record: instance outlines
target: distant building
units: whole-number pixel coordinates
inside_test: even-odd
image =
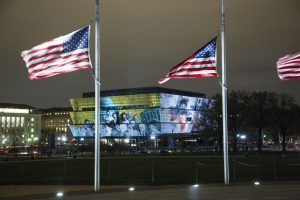
[[[0,147],[24,146],[38,144],[41,134],[41,114],[40,110],[30,106],[22,104],[0,103]]]
[[[43,109],[42,112],[42,139],[43,141],[47,141],[48,135],[50,134],[55,136],[55,143],[58,144],[64,144],[72,139],[72,135],[71,135],[69,127],[70,121],[70,116],[69,114],[72,109],[69,107],[53,107],[55,108]]]
[[[101,91],[101,107],[100,120],[101,118],[100,131],[102,137],[118,137],[122,138],[131,137],[154,137],[162,135],[185,134],[187,135],[200,132],[205,128],[204,119],[205,114],[202,108],[208,100],[204,94],[179,90],[169,89],[157,87],[147,87],[143,88],[124,89]],[[83,98],[69,99],[73,110],[70,114],[72,125],[70,126],[72,132],[75,137],[79,137],[92,136],[91,132],[94,132],[94,93],[83,93]]]

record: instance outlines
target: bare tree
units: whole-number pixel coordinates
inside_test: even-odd
[[[246,117],[248,108],[247,105],[249,105],[249,94],[248,92],[240,91],[232,91],[228,93],[228,120],[229,130],[232,134],[233,136],[233,149],[235,153],[237,150],[237,134],[241,127],[243,126],[245,118]]]
[[[249,94],[248,92],[238,91],[233,91],[228,93],[228,120],[229,130],[233,135],[233,147],[234,151],[237,151],[237,134],[243,124],[247,110],[245,105],[247,105],[249,100]],[[213,106],[209,109],[208,116],[209,120],[212,122],[213,126],[219,137],[219,148],[222,149],[222,126],[223,128],[222,119],[222,97],[220,94],[216,94],[216,95],[212,97],[213,101],[211,104]]]
[[[258,151],[262,150],[263,129],[267,127],[270,124],[271,120],[271,116],[270,109],[271,107],[270,102],[274,95],[275,94],[265,91],[261,91],[263,92],[253,92],[251,93],[248,108],[249,113],[247,123],[248,121],[249,125],[257,129],[257,141]]]
[[[298,121],[299,121],[300,115],[300,110],[299,106],[295,103],[295,99],[293,97],[286,94],[278,94],[274,93],[272,94],[272,98],[270,102],[271,104],[271,108],[272,118],[282,137],[282,150],[285,154],[286,150],[286,135],[289,129]]]

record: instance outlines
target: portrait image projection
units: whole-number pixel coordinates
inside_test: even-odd
[[[69,125],[71,132],[74,137],[92,137],[94,136],[95,128],[93,123],[92,125],[88,119],[87,118],[84,122],[84,124],[80,125]]]
[[[111,96],[101,98],[101,107],[100,120],[101,118],[100,132],[102,137],[127,137],[156,135],[160,133],[160,116],[159,99],[159,95],[155,94],[137,94],[135,95]]]
[[[170,94],[161,93],[161,132],[165,134],[184,134],[195,133],[204,130],[205,126],[205,112],[203,112],[203,106],[208,102],[207,99],[203,98],[184,96],[180,95]]]

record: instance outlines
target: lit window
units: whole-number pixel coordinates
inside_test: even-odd
[[[1,120],[2,122],[2,128],[6,127],[5,126],[5,117],[3,115]]]
[[[34,118],[31,118],[32,123],[34,120]]]
[[[24,117],[21,117],[21,127],[24,127]]]
[[[34,132],[34,128],[31,128],[31,132]]]
[[[10,122],[11,118],[10,117],[6,117],[7,125],[8,128],[10,128],[11,124],[10,126]]]
[[[17,117],[16,120],[16,127],[20,127],[20,117]]]
[[[16,122],[15,124],[16,117],[12,117],[11,120],[11,127],[16,127]]]

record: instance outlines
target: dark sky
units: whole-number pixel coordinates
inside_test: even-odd
[[[101,0],[101,90],[153,86],[158,86],[157,81],[162,77],[175,65],[190,55],[219,33],[220,21],[220,0]],[[59,106],[69,106],[69,98],[75,98],[80,97],[82,92],[93,91],[94,86],[90,70],[83,70],[34,81],[28,79],[25,64],[21,58],[20,52],[41,43],[85,26],[94,16],[94,0],[0,0],[0,102],[28,104],[40,108]],[[300,0],[225,0],[226,10],[227,75],[228,90],[240,90],[258,91],[262,90],[282,92],[292,95],[300,103],[300,80],[280,81],[278,77],[275,65],[278,58],[286,54],[300,50]],[[222,92],[217,78],[201,78],[197,79],[172,79],[161,86],[164,87],[204,93],[208,96]],[[91,33],[91,48],[94,49],[94,33]],[[93,49],[90,56],[94,57]],[[221,76],[221,66],[218,70]]]

